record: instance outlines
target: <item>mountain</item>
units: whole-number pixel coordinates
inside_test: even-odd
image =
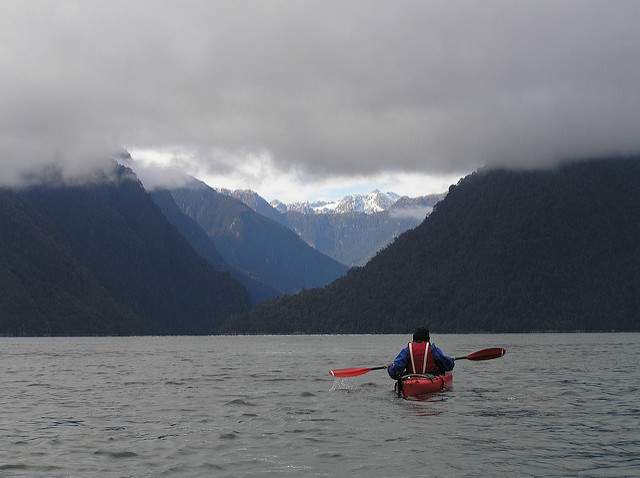
[[[215,188],[216,192],[220,193],[220,194],[232,197],[240,201],[259,214],[288,227],[288,222],[285,215],[273,207],[268,202],[255,192],[250,190],[231,190],[223,188]]]
[[[170,224],[130,170],[117,165],[111,175],[96,183],[70,186],[59,183],[50,183],[16,191],[4,191],[5,200],[10,201],[9,216],[3,220],[15,226],[11,235],[3,234],[3,280],[13,292],[8,305],[6,299],[0,304],[2,316],[12,309],[11,323],[1,333],[15,334],[15,325],[32,321],[31,311],[16,309],[22,302],[36,311],[35,323],[20,328],[19,333],[38,335],[129,333],[158,334],[214,334],[227,315],[247,310],[250,306],[249,296],[245,288],[225,272],[217,271],[198,255],[183,236]]]
[[[269,219],[257,213],[241,202],[231,197],[219,193],[202,182],[196,181],[189,187],[170,189],[171,194],[182,211],[197,222],[212,240],[216,248],[227,262],[235,268],[245,272],[286,294],[294,293],[302,289],[323,286],[346,273],[347,267],[314,249],[304,242],[292,231],[278,222]]]
[[[311,201],[293,203],[288,205],[284,204],[276,200],[270,204],[281,213],[285,215],[287,211],[292,211],[307,214],[328,214],[333,213],[342,214],[359,213],[372,214],[386,210],[390,207],[398,200],[400,196],[394,193],[382,193],[377,189],[368,194],[348,195],[338,201]]]
[[[384,194],[377,190],[375,190],[368,195],[350,195],[345,197],[338,205],[335,209],[335,213],[343,213],[362,212],[366,214],[371,214],[383,211],[391,207],[398,198],[398,196],[392,193]]]
[[[222,271],[228,271],[232,277],[241,282],[246,288],[250,295],[252,304],[256,305],[283,294],[282,292],[268,285],[257,278],[230,265],[220,254],[215,247],[213,241],[196,221],[182,212],[176,203],[170,191],[165,189],[156,189],[150,194],[169,222],[175,226],[178,230],[189,242],[193,248],[217,270]]]
[[[62,238],[53,231],[51,226],[31,203],[12,190],[0,189],[0,336],[37,335],[102,335],[137,334],[142,332],[141,319],[129,309],[118,303],[74,257]]]
[[[372,212],[364,212],[365,210],[374,211],[373,206],[359,211],[324,214],[310,214],[302,215],[289,210],[286,215],[292,228],[313,247],[343,263],[352,266],[362,266],[402,233],[419,225],[432,210],[436,203],[443,198],[445,194],[436,194],[415,198],[399,197],[384,210]],[[336,211],[345,209],[337,208]]]
[[[223,328],[223,332],[276,333],[405,333],[423,323],[438,332],[461,332],[486,331],[499,332],[596,330],[640,330],[640,157],[569,162],[552,170],[514,171],[497,169],[477,171],[450,188],[446,197],[418,227],[406,232],[363,267],[351,269],[348,274],[322,289],[308,290],[294,296],[278,299],[229,319]]]
[[[403,232],[418,225],[431,211],[434,205],[443,198],[445,194],[437,194],[414,198],[402,197],[394,193],[382,193],[376,190],[369,194],[345,196],[342,200],[330,203],[324,201],[295,203],[288,205],[275,201],[270,205],[255,192],[248,190],[231,191],[219,188],[221,193],[231,196],[241,201],[258,213],[277,221],[293,230],[309,245],[339,262],[351,266],[361,266]]]
[[[334,214],[305,214],[289,210],[286,215],[292,229],[312,247],[342,263],[352,266],[362,266],[376,254],[403,232],[419,224],[424,218],[393,216],[391,212],[384,211],[373,214],[366,214],[361,212]]]

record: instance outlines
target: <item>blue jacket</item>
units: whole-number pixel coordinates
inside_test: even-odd
[[[387,370],[390,377],[397,380],[403,375],[409,364],[409,357],[408,346],[401,351],[395,359],[393,365],[387,368]],[[453,370],[455,363],[453,359],[447,356],[436,346],[432,343],[430,346],[430,350],[434,360],[438,366],[443,371],[448,371]]]

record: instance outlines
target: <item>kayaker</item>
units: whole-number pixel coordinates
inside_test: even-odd
[[[454,360],[450,357],[446,355],[436,346],[430,343],[430,336],[428,328],[424,327],[418,327],[413,334],[413,341],[398,354],[394,361],[386,364],[387,370],[390,377],[396,380],[403,375],[410,373],[414,374],[425,373],[441,373],[452,370],[455,364]]]

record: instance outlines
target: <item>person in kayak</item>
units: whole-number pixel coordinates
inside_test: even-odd
[[[398,354],[394,361],[386,364],[387,370],[390,377],[396,380],[406,374],[414,374],[433,373],[440,374],[453,369],[455,365],[454,359],[446,355],[436,346],[430,343],[430,336],[428,328],[424,327],[418,327],[413,334],[413,341]]]

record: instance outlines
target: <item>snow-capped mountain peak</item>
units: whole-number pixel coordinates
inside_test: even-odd
[[[348,195],[338,201],[327,201],[299,202],[286,205],[278,201],[273,201],[271,205],[283,213],[287,211],[294,211],[304,213],[329,214],[333,213],[340,214],[359,212],[369,214],[383,211],[387,209],[397,201],[400,197],[399,195],[391,192],[383,193],[378,190],[375,190],[368,194]]]
[[[334,211],[338,213],[363,212],[367,214],[371,214],[383,211],[387,209],[396,201],[398,196],[392,193],[382,193],[378,190],[377,190],[365,195],[349,195],[342,199]]]

